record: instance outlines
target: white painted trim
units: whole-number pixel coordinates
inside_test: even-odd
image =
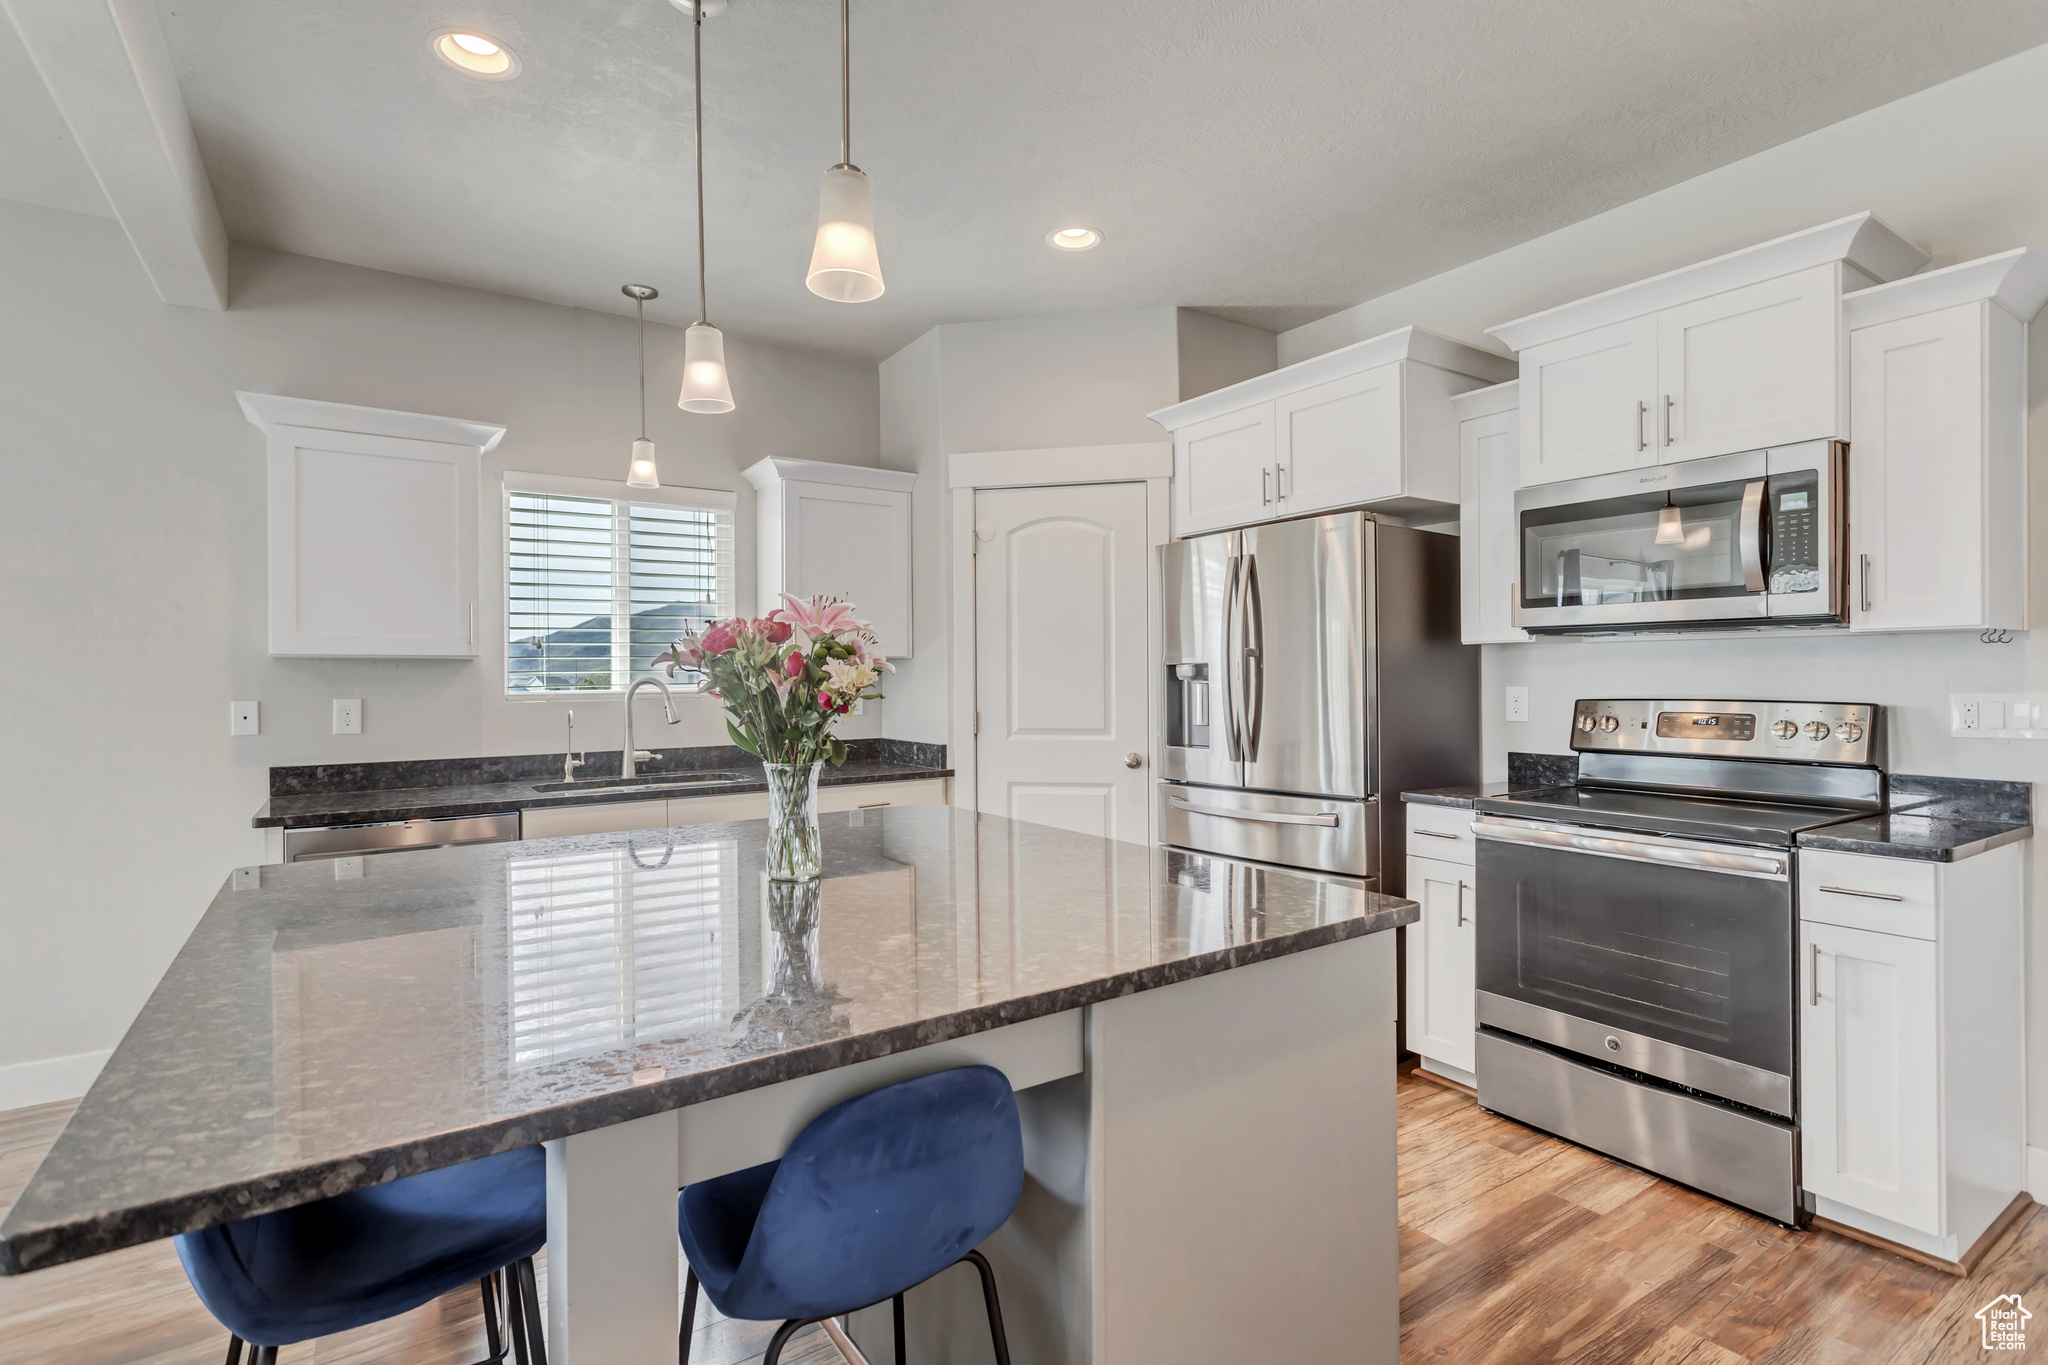
[[[2029,1145],[2026,1150],[2026,1160],[2025,1175],[2027,1192],[2036,1202],[2048,1204],[2048,1149]]]
[[[0,1111],[78,1098],[84,1095],[112,1053],[108,1049],[0,1066]]]
[[[1010,488],[1133,481],[1171,477],[1173,452],[1170,440],[1091,446],[951,454],[947,458],[947,486],[951,489]]]
[[[1519,378],[1499,384],[1452,395],[1449,400],[1456,418],[1459,422],[1519,410]]]
[[[274,438],[284,434],[282,428],[351,433],[436,442],[473,447],[481,454],[494,449],[508,429],[502,426],[469,420],[292,397],[268,393],[237,391],[236,396],[247,420]]]
[[[228,241],[204,169],[156,7],[150,0],[4,0],[4,7],[161,298],[167,303],[224,311],[228,298]]]
[[[1924,267],[1929,257],[1866,211],[1622,286],[1486,329],[1486,333],[1518,353],[1534,346],[1817,265],[1844,259],[1879,282],[1898,280]]]
[[[2030,323],[2048,301],[2048,258],[2023,247],[1845,294],[1842,300],[1845,326],[1852,330],[1920,315],[1959,304],[1990,300],[2024,323]]]
[[[1409,359],[1491,384],[1518,377],[1518,363],[1512,359],[1446,338],[1411,325],[1352,344],[1147,414],[1149,418],[1171,431],[1386,364]]]
[[[501,476],[506,492],[548,494],[731,510],[736,507],[737,495],[733,491],[674,486],[666,486],[656,489],[632,488],[625,482],[505,470]]]
[[[914,487],[917,476],[911,472],[822,461],[799,460],[770,457],[756,462],[742,472],[756,490],[766,491],[784,481],[790,481],[872,489],[908,494]]]
[[[980,489],[1064,486],[1080,484],[1143,482],[1146,486],[1148,676],[1157,678],[1163,656],[1163,626],[1157,548],[1171,541],[1170,498],[1172,442],[1151,442],[1002,452],[956,453],[947,457],[949,494],[951,615],[948,644],[951,703],[948,756],[954,771],[952,805],[976,810],[978,798],[976,607],[974,494]],[[1147,699],[1151,770],[1156,773],[1163,751],[1162,719],[1151,710],[1152,694],[1148,687]],[[1156,843],[1156,807],[1148,801],[1148,840]]]

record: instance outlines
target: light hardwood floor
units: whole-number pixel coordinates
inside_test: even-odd
[[[1824,1233],[1796,1233],[1480,1110],[1470,1099],[1403,1076],[1399,1079],[1403,1359],[1406,1365],[1541,1365],[1547,1361],[1583,1365],[1924,1365],[1985,1361],[1974,1313],[1998,1294],[2019,1293],[2028,1304],[2048,1304],[2048,1215],[2031,1209],[1966,1281]],[[0,1283],[0,1360],[112,1365],[217,1365],[226,1336],[191,1294],[168,1243],[157,1243]],[[484,1352],[478,1298],[468,1290],[381,1325],[283,1350],[280,1365],[466,1365]],[[61,1104],[0,1114],[0,1208],[10,1203],[73,1107]],[[692,1360],[703,1365],[739,1365],[758,1360],[771,1326],[715,1319],[697,1333]],[[784,1357],[791,1365],[837,1365],[839,1355],[815,1329]]]

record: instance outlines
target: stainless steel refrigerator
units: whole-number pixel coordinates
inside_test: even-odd
[[[1272,523],[1180,541],[1162,547],[1164,757],[1157,791],[1163,840],[1176,847],[1373,880],[1376,890],[1403,890],[1405,824],[1401,791],[1477,781],[1479,773],[1479,650],[1459,643],[1459,540],[1354,512]]]

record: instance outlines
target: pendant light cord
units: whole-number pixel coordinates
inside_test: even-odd
[[[694,7],[693,38],[694,60],[694,101],[693,136],[695,151],[700,278],[700,323],[708,321],[705,230],[703,158],[702,149],[702,78],[701,35],[703,4],[700,0]]]
[[[638,320],[639,348],[640,424],[641,428],[640,439],[646,441],[646,404],[645,400],[646,380],[644,314],[644,298],[636,297],[636,315]]]
[[[851,168],[850,147],[850,17],[849,10],[850,0],[841,0],[842,34],[842,159],[839,168]]]

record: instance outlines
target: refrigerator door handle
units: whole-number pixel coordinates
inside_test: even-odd
[[[1263,617],[1255,555],[1248,553],[1244,556],[1244,581],[1240,609],[1244,623],[1241,633],[1245,640],[1241,664],[1244,701],[1243,745],[1246,761],[1257,761],[1263,712]]]
[[[1223,625],[1224,633],[1223,647],[1224,667],[1220,670],[1224,687],[1224,724],[1229,758],[1233,763],[1242,761],[1243,757],[1239,717],[1239,682],[1236,670],[1241,557],[1233,555],[1229,561],[1226,577],[1226,599]]]

